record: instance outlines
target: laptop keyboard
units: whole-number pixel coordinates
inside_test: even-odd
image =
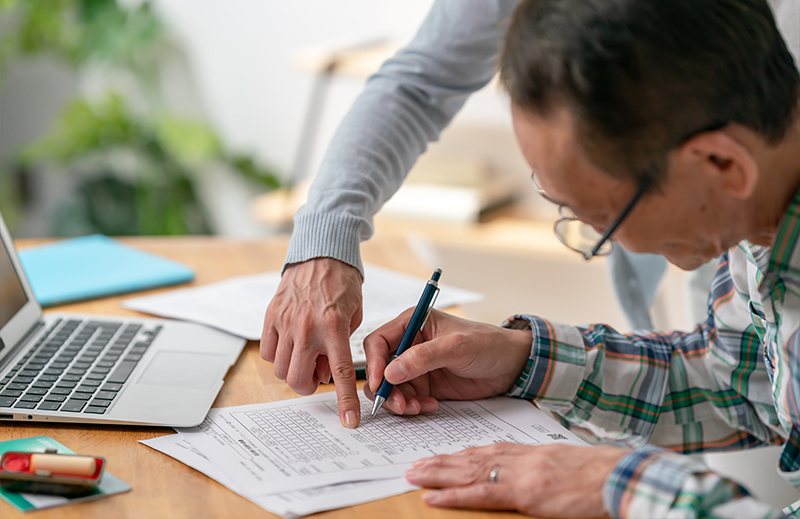
[[[9,408],[24,410],[60,411],[72,413],[105,414],[112,404],[130,375],[160,330],[160,324],[148,330],[142,324],[105,321],[69,319],[57,321],[0,381],[0,409]]]

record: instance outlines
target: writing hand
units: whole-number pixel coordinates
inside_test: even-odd
[[[607,446],[593,447],[582,447],[567,445],[547,445],[535,446],[505,443],[485,447],[471,448],[452,455],[442,455],[417,461],[406,475],[408,482],[422,487],[441,489],[424,493],[422,497],[426,504],[439,507],[474,508],[501,510],[514,510],[537,517],[574,518],[607,517],[603,507],[603,490],[606,480],[617,464],[629,451],[623,448]],[[490,482],[489,476],[494,467],[498,467],[496,483]]]
[[[275,376],[286,381],[290,388],[302,395],[312,394],[321,382],[328,382],[332,376],[336,388],[340,420],[345,427],[355,428],[360,422],[360,406],[356,389],[356,378],[350,350],[349,337],[361,323],[362,309],[361,276],[357,269],[332,258],[317,258],[305,262],[289,265],[284,272],[276,294],[267,308],[260,347],[261,358],[273,363]]]
[[[497,326],[465,320],[434,310],[416,339],[414,345],[387,366],[390,359],[399,343],[413,311],[412,307],[365,338],[364,345],[367,358],[368,383],[364,387],[365,394],[372,399],[384,377],[395,386],[384,404],[384,408],[396,414],[414,414],[434,412],[438,407],[438,400],[468,400],[484,398],[507,392],[522,371],[528,359],[532,340],[530,331],[505,329]]]

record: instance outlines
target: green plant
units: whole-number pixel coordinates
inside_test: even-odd
[[[48,53],[79,71],[88,66],[127,71],[133,76],[147,105],[144,110],[133,111],[121,93],[111,92],[98,99],[77,98],[64,107],[50,132],[21,151],[18,164],[25,169],[48,165],[77,178],[77,187],[73,196],[65,200],[55,213],[53,231],[56,235],[70,235],[98,232],[114,235],[146,234],[150,235],[204,233],[212,232],[206,210],[197,195],[197,179],[211,167],[223,167],[235,172],[264,189],[273,189],[279,185],[275,175],[248,156],[232,154],[226,151],[211,128],[204,122],[177,116],[164,109],[158,84],[158,56],[165,40],[163,26],[147,1],[132,9],[123,8],[113,0],[0,0],[0,27],[8,26],[0,40],[0,80],[4,66],[14,57]],[[0,189],[9,182],[0,169]],[[0,196],[0,204],[10,203]]]

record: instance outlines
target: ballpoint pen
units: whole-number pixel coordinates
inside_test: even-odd
[[[438,284],[442,271],[436,268],[430,280],[428,280],[418,303],[407,326],[400,342],[392,358],[389,362],[393,361],[411,346],[417,334],[423,327],[438,294],[439,289]],[[389,395],[393,387],[384,377],[380,386],[376,393],[373,407],[371,415],[374,416],[378,412]]]

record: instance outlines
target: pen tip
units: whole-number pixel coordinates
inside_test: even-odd
[[[376,415],[385,400],[386,399],[380,396],[376,396],[375,399],[372,410],[371,415],[373,417]]]

